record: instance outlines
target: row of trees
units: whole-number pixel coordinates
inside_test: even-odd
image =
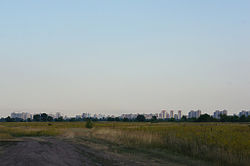
[[[133,122],[250,122],[250,116],[246,117],[244,115],[240,117],[235,115],[233,116],[222,115],[221,114],[220,119],[216,119],[211,116],[207,114],[205,114],[201,115],[198,119],[194,118],[189,119],[185,116],[184,116],[179,120],[173,119],[175,118],[165,119],[159,119],[155,116],[152,117],[152,119],[146,119],[144,115],[138,115],[135,119],[131,119],[125,118],[122,119],[118,117],[113,118],[111,117],[99,119],[95,118],[75,118],[63,119],[63,117],[55,118],[54,118],[44,113],[41,114],[37,114],[33,116],[33,119],[28,118],[30,119],[25,120],[18,118],[13,118],[9,117],[0,119],[0,121],[5,122],[33,122],[31,121],[38,122],[51,122],[53,121],[58,122],[67,121],[71,122],[78,121],[85,121],[89,119],[93,121],[114,121]]]
[[[200,116],[196,121],[201,122],[218,122],[216,121],[223,122],[250,122],[250,116],[246,117],[245,115],[241,116],[240,117],[236,115],[230,116],[224,115],[220,115],[220,119],[216,119],[211,116],[207,114],[204,114]]]
[[[179,120],[177,120],[173,118],[163,120],[159,119],[159,120],[157,119],[156,121],[163,121],[180,122],[250,122],[250,116],[247,117],[243,115],[243,116],[240,117],[235,115],[231,116],[224,115],[220,115],[220,119],[217,119],[212,116],[211,116],[207,114],[203,114],[198,118],[188,118],[185,116],[181,116],[183,117]]]
[[[59,121],[64,121],[63,117],[55,118],[54,118],[50,116],[45,113],[41,113],[43,114],[37,114],[33,116],[33,119],[29,118],[26,120],[21,119],[23,118],[12,118],[9,116],[6,118],[1,118],[0,121],[5,122],[30,122],[34,121],[35,122],[48,122],[57,121],[61,122]]]

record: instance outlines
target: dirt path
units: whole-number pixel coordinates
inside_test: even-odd
[[[13,143],[15,145],[9,145],[1,155],[0,158],[0,165],[3,166],[39,166],[52,166],[56,165],[65,166],[78,166],[82,165],[84,158],[82,158],[72,145],[69,144],[59,140],[51,139],[34,139],[28,138],[30,139],[25,139],[21,142]]]
[[[23,141],[5,143],[1,154],[0,155],[0,165],[3,166],[90,166],[94,165],[98,166],[105,165],[103,166],[122,165],[145,165],[147,164],[138,163],[135,161],[131,161],[121,156],[98,149],[93,148],[74,143],[73,142],[56,138],[25,138],[21,140]]]
[[[86,141],[73,139],[66,139],[39,137],[41,138],[23,138],[21,142],[16,142],[0,144],[0,147],[2,147],[2,151],[0,154],[0,165],[3,166],[93,166],[146,166],[150,165],[165,166],[183,166],[187,164],[182,164],[169,160],[150,159],[148,156],[142,156],[142,154],[129,154],[119,153],[112,151],[104,144],[98,144]]]

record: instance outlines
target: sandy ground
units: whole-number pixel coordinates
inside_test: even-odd
[[[139,165],[144,166],[152,165],[163,166],[182,166],[186,165],[167,160],[149,159],[148,157],[138,154],[130,154],[118,153],[110,150],[107,146],[86,141],[78,141],[75,139],[70,139],[48,138],[44,137],[42,138],[25,138],[18,142],[12,142],[0,144],[0,165],[3,166],[93,166],[110,166],[114,165],[121,166],[135,166]]]
[[[52,166],[56,165],[65,166],[78,166],[83,165],[83,158],[76,152],[74,147],[71,145],[62,141],[54,139],[45,139],[47,140],[42,139],[38,140],[34,139],[25,139],[21,142],[13,143],[15,145],[9,145],[0,156],[0,165],[3,166]]]

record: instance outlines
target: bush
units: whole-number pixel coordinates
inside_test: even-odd
[[[144,122],[145,120],[145,116],[143,115],[139,115],[136,117],[136,121],[140,122]]]
[[[93,122],[89,119],[88,119],[85,126],[87,128],[93,128]]]

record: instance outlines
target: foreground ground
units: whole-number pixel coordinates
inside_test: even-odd
[[[209,124],[204,123],[200,124],[184,123],[162,123],[158,124],[144,123],[96,123],[93,129],[84,129],[85,123],[80,123],[0,123],[0,166],[9,166],[13,165],[24,166],[34,165],[39,166],[56,165],[60,166],[97,165],[163,165],[172,166],[229,165],[248,165],[249,157],[250,124]]]
[[[184,161],[178,156],[174,155],[170,155],[164,158],[154,156],[145,152],[136,151],[132,150],[129,153],[129,149],[123,149],[115,146],[111,147],[108,145],[91,142],[87,141],[88,140],[82,141],[84,140],[79,141],[71,139],[64,139],[49,137],[31,137],[29,138],[23,138],[19,140],[12,142],[2,142],[1,145],[2,149],[1,150],[0,160],[1,166],[34,166],[32,165],[41,166],[80,166],[105,165],[109,166],[114,165],[125,165],[129,166],[136,165],[162,165],[173,166],[196,165],[208,165],[205,162],[188,159],[188,158]]]
[[[27,138],[29,139],[23,139],[22,141],[5,143],[6,148],[4,149],[0,158],[0,161],[1,165],[6,166],[10,166],[14,165],[21,166],[30,166],[35,165],[39,166],[46,165],[50,166],[55,165],[60,165],[64,166],[69,165],[81,165],[82,161],[80,160],[82,159],[80,155],[75,151],[73,146],[62,141],[60,141],[53,139],[46,138],[46,139],[41,138],[37,139]]]

